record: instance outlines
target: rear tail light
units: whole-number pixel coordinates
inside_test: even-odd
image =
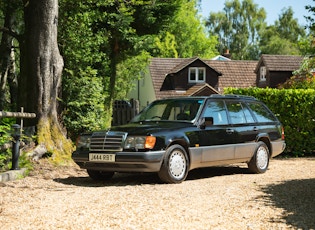
[[[285,138],[284,127],[282,125],[281,130],[281,139],[284,140],[285,140]]]

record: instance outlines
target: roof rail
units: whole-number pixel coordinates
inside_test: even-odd
[[[219,94],[221,95],[217,94],[213,94],[211,95],[210,96],[210,97],[215,98],[232,98],[230,99],[235,98],[245,99],[258,100],[255,97],[251,96],[244,95],[230,94],[223,95]]]

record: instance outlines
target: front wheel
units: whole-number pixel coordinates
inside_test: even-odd
[[[269,164],[269,150],[265,143],[261,141],[259,142],[258,143],[258,147],[257,147],[253,156],[248,165],[249,170],[254,173],[262,173],[266,172],[267,169]]]
[[[188,168],[189,162],[187,154],[185,150],[182,146],[178,145],[173,145],[167,149],[164,158],[161,168],[158,174],[159,178],[164,182],[169,183],[180,183],[185,180],[188,174]]]
[[[107,180],[111,179],[113,177],[114,173],[115,172],[106,172],[102,171],[94,170],[87,169],[87,172],[91,179],[92,178],[94,180],[98,181]]]

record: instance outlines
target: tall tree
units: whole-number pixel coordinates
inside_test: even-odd
[[[24,39],[20,41],[21,57],[21,76],[19,84],[19,103],[29,112],[36,112],[37,116],[37,120],[33,124],[37,126],[38,143],[44,145],[48,151],[54,152],[56,158],[61,157],[68,156],[72,147],[71,143],[67,140],[59,121],[57,112],[58,100],[58,96],[61,84],[61,76],[63,68],[63,59],[60,55],[57,40],[58,12],[58,0],[23,0],[24,8],[24,13],[25,31],[23,35]]]
[[[233,0],[231,1],[226,1],[223,11],[224,12],[212,13],[211,12],[206,24],[210,34],[217,34],[219,38],[219,46],[218,48],[221,54],[226,48],[231,51],[233,59],[258,59],[258,52],[259,32],[265,25],[266,12],[251,0],[245,0],[240,2],[239,0]]]
[[[310,33],[309,33],[308,37],[307,37],[301,41],[300,42],[300,47],[302,47],[302,50],[303,54],[308,55],[312,55],[312,57],[315,53],[315,6],[311,5],[308,5],[304,8],[313,15],[305,17],[308,23],[307,28],[308,28]],[[313,0],[314,1],[315,3],[315,0]]]
[[[108,99],[106,101],[106,106],[110,109],[116,96],[117,65],[127,58],[130,55],[135,55],[139,53],[139,49],[137,49],[137,44],[139,43],[148,35],[158,34],[163,27],[168,24],[179,7],[180,0],[173,1],[169,2],[161,0],[153,1],[135,1],[137,0],[129,1],[117,0],[115,1],[110,1],[110,4],[100,4],[97,6],[103,14],[99,21],[96,22],[98,29],[105,29],[109,45],[108,50],[109,63],[108,76],[110,76],[109,83],[107,88],[109,93]]]
[[[2,3],[1,8],[3,8],[4,16],[4,22],[1,31],[3,31],[0,44],[0,110],[4,110],[6,108],[10,110],[16,110],[17,96],[17,76],[15,70],[15,54],[13,48],[14,37],[12,35],[16,36],[13,32],[13,28],[15,24],[18,6],[20,2],[16,0],[12,0],[14,1],[6,2]],[[11,97],[9,103],[7,101],[7,97]]]
[[[180,9],[175,16],[174,20],[171,23],[169,29],[165,32],[160,34],[158,41],[159,53],[154,56],[169,57],[180,57],[185,58],[189,57],[198,56],[204,58],[211,58],[218,54],[216,50],[217,40],[217,36],[207,36],[205,29],[205,25],[198,13],[196,0],[190,1],[185,0],[181,5]]]
[[[269,26],[262,30],[261,34],[260,45],[261,53],[268,54],[296,55],[301,54],[300,48],[298,44],[299,40],[305,38],[305,29],[298,24],[298,20],[293,17],[294,13],[291,7],[287,8],[284,8],[281,13],[278,20],[275,21],[274,25]]]
[[[84,121],[90,120],[90,127],[86,125],[85,128],[91,128],[102,126],[109,126],[111,119],[111,108],[113,100],[121,97],[126,93],[119,87],[128,86],[129,89],[134,76],[128,75],[123,78],[121,75],[126,73],[126,69],[138,66],[139,63],[132,65],[129,59],[146,61],[141,55],[135,58],[134,57],[146,50],[154,46],[154,36],[167,28],[183,0],[169,1],[159,0],[155,1],[147,0],[142,1],[106,0],[102,1],[94,0],[75,1],[67,0],[60,0],[61,6],[61,16],[60,37],[61,51],[65,58],[65,66],[63,98],[64,99],[65,111],[64,115],[67,127],[72,126],[72,131],[76,133],[80,131],[79,123],[85,115]],[[78,78],[83,78],[88,81],[81,87],[72,87],[74,82],[81,84],[86,81]],[[87,101],[79,101],[78,98],[88,98],[95,102],[93,106]],[[97,92],[88,92],[94,90],[93,82],[103,87],[96,87]],[[127,62],[131,67],[124,66]],[[95,100],[91,99],[92,94]],[[136,70],[130,72],[134,73]]]

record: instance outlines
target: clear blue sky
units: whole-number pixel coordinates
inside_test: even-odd
[[[264,8],[267,14],[266,21],[268,25],[273,24],[276,19],[277,21],[281,13],[283,8],[287,8],[291,6],[294,12],[294,18],[298,19],[299,25],[306,25],[307,23],[304,16],[313,16],[305,8],[306,5],[313,5],[314,7],[315,2],[312,0],[253,0],[253,2],[259,6]],[[223,11],[225,0],[202,0],[201,8],[203,17],[208,17],[210,12],[216,12]]]

